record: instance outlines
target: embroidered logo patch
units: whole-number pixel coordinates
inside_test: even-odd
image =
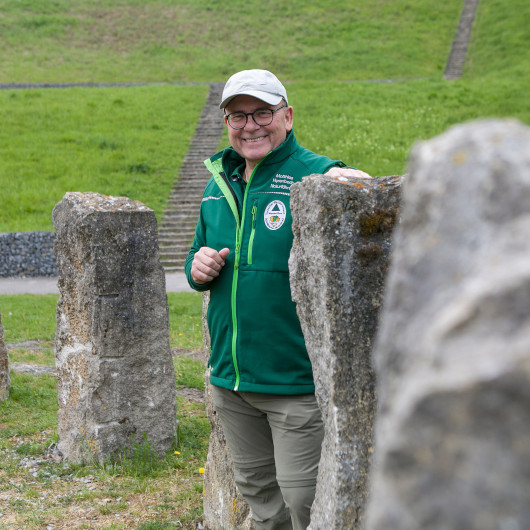
[[[264,213],[264,222],[268,229],[272,230],[276,230],[280,228],[285,221],[286,217],[286,206],[281,200],[275,200],[270,203],[267,206]]]

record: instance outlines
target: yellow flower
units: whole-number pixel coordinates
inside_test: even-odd
[[[180,455],[181,453],[178,451],[174,451],[175,456],[176,455]]]
[[[204,468],[200,468],[199,471],[200,474],[204,474],[205,470]]]
[[[182,333],[179,333],[178,336],[182,336]]]

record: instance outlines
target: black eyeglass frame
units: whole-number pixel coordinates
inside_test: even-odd
[[[225,114],[224,117],[227,121],[228,125],[235,130],[239,130],[244,129],[248,122],[248,116],[252,116],[252,118],[255,124],[261,127],[270,125],[273,121],[275,112],[276,112],[284,108],[288,107],[287,103],[285,103],[277,109],[263,108],[257,109],[253,112],[247,113],[241,111],[237,111],[229,114]],[[254,116],[255,112],[265,111],[263,110],[271,111],[271,120],[265,124],[261,124],[257,122]],[[230,116],[235,114],[241,114],[245,115],[245,122],[242,126],[238,127],[234,127],[230,122]]]

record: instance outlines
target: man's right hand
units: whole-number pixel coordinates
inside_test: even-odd
[[[214,249],[209,247],[201,247],[195,254],[192,262],[191,271],[191,276],[194,282],[198,284],[203,284],[208,282],[219,276],[221,270],[225,264],[225,260],[229,253],[229,248],[224,248],[218,252]]]

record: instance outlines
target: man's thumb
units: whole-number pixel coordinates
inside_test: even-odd
[[[221,257],[224,261],[228,255],[230,251],[229,248],[224,248],[219,251],[220,258]]]

